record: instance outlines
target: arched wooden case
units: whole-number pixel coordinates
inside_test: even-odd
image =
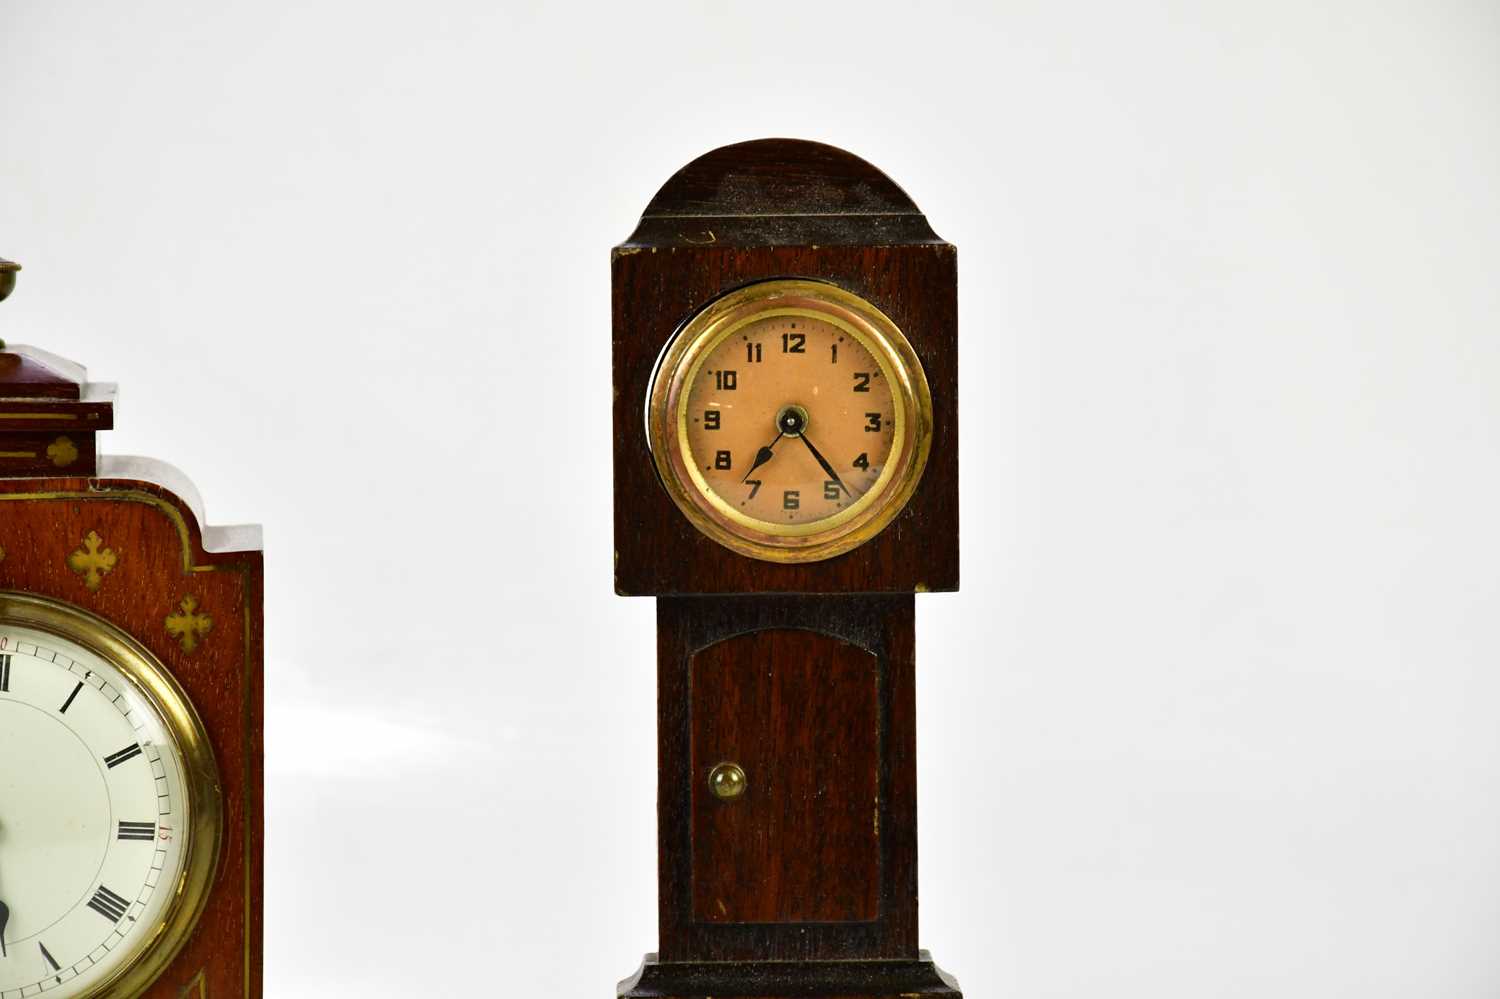
[[[658,597],[659,782],[659,949],[618,991],[623,997],[806,996],[879,997],[958,996],[958,986],[919,949],[917,911],[914,593],[958,588],[958,527],[956,250],[936,235],[909,196],[871,164],[831,146],[790,140],[764,140],[716,149],[679,170],[650,202],[634,234],[613,252],[615,582],[618,593]],[[711,301],[745,285],[778,277],[830,282],[879,308],[903,331],[925,372],[932,398],[932,448],[924,475],[899,515],[861,547],[824,561],[786,563],[746,557],[695,530],[658,479],[642,415],[656,363],[674,333]],[[710,792],[710,773],[725,759],[751,773],[744,794],[727,807]]]
[[[96,435],[113,427],[115,386],[89,382],[83,368],[34,348],[0,345],[0,590],[31,594],[80,608],[122,629],[153,654],[171,673],[196,708],[208,733],[219,774],[225,819],[221,846],[205,909],[177,957],[141,995],[153,999],[215,999],[262,995],[262,599],[263,567],[259,528],[205,528],[197,493],[180,473],[163,463],[142,459],[97,457]]]

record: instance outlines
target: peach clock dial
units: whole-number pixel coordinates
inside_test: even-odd
[[[752,285],[717,300],[689,321],[670,342],[654,379],[648,409],[650,440],[662,482],[692,524],[717,542],[751,557],[788,562],[823,560],[852,549],[877,534],[901,511],[918,483],[931,443],[931,400],[922,367],[901,330],[872,304],[829,283],[780,279]]]

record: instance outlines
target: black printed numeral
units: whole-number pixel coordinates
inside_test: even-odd
[[[154,822],[131,822],[119,821],[118,837],[119,841],[143,841],[147,842],[154,841],[156,837],[156,826]]]
[[[719,430],[721,426],[721,412],[717,410],[707,410],[704,414],[703,423],[705,430]]]
[[[806,334],[798,333],[784,333],[782,336],[782,347],[783,353],[805,353]]]
[[[865,432],[880,432],[882,428],[882,415],[879,413],[866,413],[865,415],[867,422],[864,428]]]
[[[737,370],[719,370],[714,372],[715,382],[716,389],[722,391],[732,391],[737,389]]]
[[[0,654],[0,692],[9,692],[10,688],[10,681],[12,656],[8,654]]]
[[[852,467],[863,470],[869,470],[869,461],[867,453],[862,453],[852,462]]]
[[[784,510],[796,510],[800,508],[800,494],[798,490],[788,490],[784,492],[783,503]]]
[[[130,903],[124,898],[106,887],[101,885],[87,906],[114,922],[118,922],[125,915]]]
[[[835,501],[839,499],[841,494],[839,483],[833,480],[826,480],[824,484],[824,499],[830,501]]]
[[[760,343],[746,343],[747,363],[758,363],[762,362],[762,347]]]
[[[729,470],[732,466],[732,461],[731,452],[727,450],[720,450],[715,452],[715,458],[714,467],[718,470]]]
[[[112,769],[142,754],[142,747],[137,743],[105,757],[105,761],[108,767]]]
[[[750,485],[750,492],[747,499],[754,499],[763,484],[762,480],[747,480],[745,484]]]
[[[853,391],[867,393],[871,391],[870,384],[872,377],[871,373],[861,372],[854,372],[853,376],[855,383]]]

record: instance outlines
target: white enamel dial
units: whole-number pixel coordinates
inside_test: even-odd
[[[189,836],[183,755],[155,704],[115,664],[88,648],[52,633],[0,620],[0,923],[0,999],[16,999],[44,994],[58,998],[89,996],[139,959],[158,935],[177,894]]]

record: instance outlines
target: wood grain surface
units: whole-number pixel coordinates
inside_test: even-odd
[[[214,887],[198,927],[179,956],[145,995],[151,999],[172,999],[201,973],[206,996],[259,997],[261,993],[263,802],[262,756],[262,556],[259,550],[211,553],[203,549],[201,528],[189,506],[154,480],[68,479],[0,479],[0,589],[35,594],[77,606],[111,622],[144,644],[175,675],[203,719],[217,760],[225,801],[225,836]],[[214,627],[190,653],[164,624],[190,596]],[[83,548],[91,533],[114,555],[114,567],[101,575],[97,590],[69,564],[68,555]]]
[[[706,923],[777,923],[870,921],[878,917],[880,871],[878,813],[881,661],[867,649],[812,631],[772,629],[735,636],[701,650],[690,662],[693,770],[693,875],[694,919]],[[740,796],[723,801],[713,793],[707,775],[725,760],[740,766],[749,778]]]
[[[916,958],[917,942],[913,596],[666,598],[658,599],[660,953],[663,961],[709,961]],[[746,767],[753,797],[757,766],[774,766],[780,800],[746,810],[745,818],[713,819],[702,793],[715,749],[701,740],[734,739],[747,732],[758,747],[782,754]],[[718,704],[712,695],[742,696],[721,686],[701,698],[693,688],[697,668],[729,671],[763,703]],[[878,788],[873,814],[860,814],[869,798],[867,784],[824,799],[830,778],[866,780],[872,768]],[[757,922],[702,917],[720,889]],[[708,856],[753,865],[712,876],[698,852],[707,849]],[[783,847],[813,847],[817,853],[767,849],[756,839],[779,834],[791,838]],[[792,902],[789,889],[828,891],[829,897]],[[727,732],[723,721],[730,713],[762,712]],[[704,841],[703,836],[743,836],[732,844]],[[798,690],[818,699],[808,704],[784,696]],[[877,676],[877,702],[869,705],[872,667]],[[756,673],[781,673],[782,679],[750,678]],[[830,722],[825,731],[808,728],[821,719]],[[820,864],[846,868],[831,872],[816,869]],[[856,730],[856,717],[873,726]],[[695,706],[711,717],[695,719]],[[742,800],[721,810],[732,814]]]
[[[216,759],[225,806],[225,834],[207,906],[180,954],[143,995],[149,999],[258,997],[262,995],[263,817],[263,563],[256,530],[215,531],[214,551],[206,550],[204,529],[182,492],[194,493],[171,468],[142,459],[117,460],[112,467],[96,458],[94,431],[112,427],[114,386],[88,383],[83,368],[33,348],[15,347],[0,353],[0,590],[38,595],[81,608],[118,626],[151,651],[179,682],[203,720]],[[189,613],[197,626],[188,641],[166,621]],[[58,443],[64,437],[77,455]]]

